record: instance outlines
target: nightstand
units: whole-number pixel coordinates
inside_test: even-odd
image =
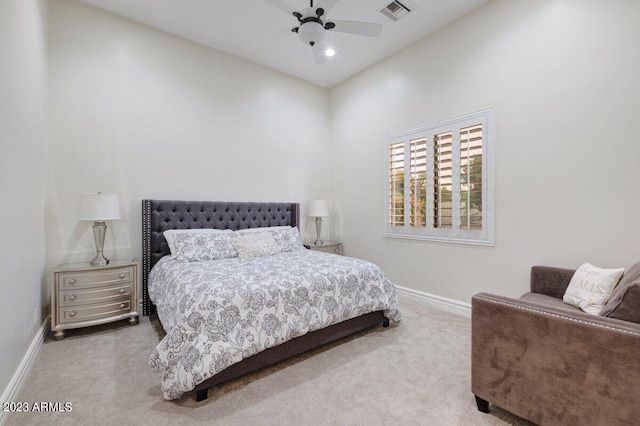
[[[121,261],[113,260],[106,266],[94,267],[88,263],[73,263],[59,265],[53,272],[53,279],[51,293],[51,328],[57,341],[63,339],[65,334],[63,330],[97,325],[129,318],[129,323],[133,325],[138,322],[138,261]]]
[[[342,243],[338,242],[328,241],[324,241],[323,245],[316,244],[312,242],[304,243],[304,246],[312,250],[341,255],[342,255]]]

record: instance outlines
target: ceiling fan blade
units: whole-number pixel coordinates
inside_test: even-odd
[[[382,30],[382,24],[353,21],[333,20],[329,20],[336,25],[331,31],[361,35],[365,36],[376,37],[380,35]]]
[[[333,7],[338,0],[323,0],[325,1],[321,1],[319,7],[323,8],[325,13],[324,12],[325,15],[329,13],[329,12]]]
[[[312,48],[313,53],[315,62],[317,66],[318,65],[323,64],[327,62],[327,57],[325,53],[326,48],[324,44],[325,43],[319,42],[321,43],[316,43]]]
[[[283,0],[263,0],[266,2],[288,14],[292,16],[293,12],[297,12],[298,10]]]

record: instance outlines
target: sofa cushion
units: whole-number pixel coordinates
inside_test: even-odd
[[[640,261],[632,265],[625,271],[620,282],[611,295],[611,297],[600,313],[600,315],[605,316],[614,311],[621,302],[629,287],[636,281],[640,280]]]
[[[542,305],[548,307],[552,307],[561,309],[573,312],[583,312],[578,308],[573,306],[565,303],[562,300],[555,297],[543,294],[529,292],[522,295],[519,299],[522,300]]]
[[[636,323],[640,323],[640,280],[633,282],[631,285],[627,286],[627,290],[621,302],[612,312],[607,315],[608,317]]]
[[[640,261],[638,262],[637,262],[626,270],[620,282],[620,285],[624,285],[629,283],[633,281],[637,281],[640,277]]]
[[[600,313],[600,315],[622,319],[611,315],[621,315],[625,317],[634,317],[633,314],[635,311],[635,318],[640,317],[640,304],[633,305],[634,294],[638,292],[638,283],[640,283],[640,263],[639,261],[626,270],[620,282],[613,292],[608,302]],[[640,322],[636,320],[626,319],[627,321]],[[627,311],[631,316],[622,313]],[[624,302],[624,307],[619,306]]]
[[[578,268],[574,274],[568,287],[563,297],[564,302],[577,307],[590,314],[597,315],[600,313],[609,299],[616,285],[620,282],[624,269],[604,269],[596,267],[586,262]]]

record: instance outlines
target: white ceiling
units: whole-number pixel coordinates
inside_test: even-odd
[[[410,0],[418,7],[397,22],[393,22],[378,12],[392,0],[339,0],[328,14],[328,18],[379,23],[383,24],[382,35],[374,38],[328,31],[324,44],[334,48],[337,53],[324,64],[316,66],[310,47],[304,45],[290,29],[296,26],[298,20],[262,0],[80,0],[86,3],[162,30],[325,87],[332,87],[374,64],[399,51],[483,4],[489,0]],[[309,0],[286,0],[288,4],[301,10],[309,6]],[[314,7],[322,6],[323,0],[315,0]]]

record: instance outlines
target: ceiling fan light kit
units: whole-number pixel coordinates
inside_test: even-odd
[[[296,18],[299,23],[298,27],[292,28],[292,32],[297,33],[299,38],[302,43],[312,48],[313,53],[316,64],[321,64],[326,62],[326,56],[334,56],[335,52],[331,49],[326,49],[323,43],[328,30],[345,33],[375,37],[381,34],[382,24],[362,22],[337,20],[331,21],[323,20],[322,17],[327,15],[337,0],[326,0],[322,3],[324,7],[314,8],[314,1],[310,0],[310,7],[299,11],[292,7],[282,0],[264,0],[268,3],[277,8],[290,14]]]
[[[298,27],[297,32],[299,39],[305,44],[313,47],[317,43],[324,41],[325,37],[325,29],[322,24],[315,22],[308,22]]]

